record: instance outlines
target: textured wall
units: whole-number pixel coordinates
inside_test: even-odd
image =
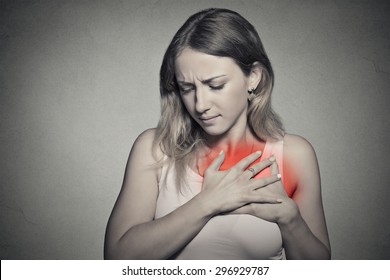
[[[120,187],[128,153],[135,138],[141,131],[156,125],[159,109],[158,72],[163,53],[174,33],[189,15],[203,8],[214,6],[234,9],[250,20],[257,27],[275,69],[276,81],[273,101],[289,132],[305,136],[316,147],[322,174],[324,203],[334,259],[377,259],[390,258],[389,186],[390,138],[389,88],[390,84],[390,7],[387,1],[268,1],[267,1],[4,1],[0,2],[0,175],[0,259],[102,259],[105,226]]]

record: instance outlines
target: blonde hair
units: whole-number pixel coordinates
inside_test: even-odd
[[[154,142],[154,152],[159,147],[168,158],[159,164],[167,163],[175,166],[177,176],[176,181],[179,188],[185,183],[185,171],[205,149],[207,145],[205,132],[189,115],[181,99],[175,75],[175,60],[184,48],[191,48],[197,51],[216,56],[229,57],[233,59],[241,69],[245,75],[249,75],[254,65],[261,68],[262,78],[254,93],[254,97],[248,107],[248,124],[253,133],[261,140],[268,141],[279,139],[284,136],[284,129],[278,116],[271,107],[271,97],[274,81],[274,76],[271,64],[265,52],[259,36],[254,28],[249,22],[236,12],[225,9],[218,9],[212,8],[197,13],[191,16],[177,32],[168,47],[164,56],[160,71],[161,114],[156,131]]]

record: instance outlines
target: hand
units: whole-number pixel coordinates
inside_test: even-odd
[[[253,171],[245,169],[259,157],[261,152],[256,152],[246,157],[229,169],[222,171],[218,170],[224,161],[224,154],[222,151],[212,162],[205,172],[202,190],[199,195],[203,206],[210,210],[211,215],[216,215],[225,212],[234,210],[250,203],[272,204],[276,204],[280,203],[279,196],[273,194],[269,195],[265,195],[255,191],[276,182],[280,180],[280,174],[274,174],[268,177],[256,179],[252,177],[273,163],[268,159],[255,164],[251,167]]]
[[[298,207],[292,199],[288,197],[287,193],[286,193],[282,182],[283,181],[279,180],[275,182],[267,185],[262,188],[258,188],[254,193],[258,196],[258,195],[266,197],[276,197],[280,198],[280,203],[277,204],[273,203],[251,203],[238,208],[229,214],[249,214],[268,221],[270,222],[281,223],[286,222],[290,220],[299,213]],[[275,176],[275,174],[279,174],[279,170],[276,161],[273,160],[272,164],[270,166],[271,176]]]

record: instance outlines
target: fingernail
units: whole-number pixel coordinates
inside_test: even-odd
[[[274,162],[276,160],[275,156],[272,156],[268,159],[272,162]]]
[[[281,179],[281,174],[277,174],[277,178],[280,179]]]
[[[261,155],[262,152],[259,150],[255,152],[256,154]]]
[[[219,153],[219,155],[222,155],[224,152],[222,149]]]

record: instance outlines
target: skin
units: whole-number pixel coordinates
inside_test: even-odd
[[[256,142],[256,146],[263,146],[251,133],[247,124],[248,95],[247,90],[258,85],[261,78],[261,70],[255,63],[250,74],[246,76],[231,58],[212,56],[186,48],[176,59],[176,76],[181,89],[181,97],[189,113],[209,135],[209,142],[215,151],[221,151],[204,171],[204,178],[201,192],[189,201],[162,218],[154,219],[158,189],[160,170],[151,168],[163,154],[160,150],[156,159],[152,153],[152,145],[155,134],[155,129],[145,131],[136,139],[130,154],[122,188],[108,223],[105,242],[105,258],[114,259],[167,259],[184,246],[200,231],[210,218],[222,214],[249,214],[278,224],[282,234],[283,244],[288,259],[330,259],[330,247],[322,205],[318,165],[314,150],[305,139],[294,135],[286,135],[284,139],[284,160],[289,176],[289,182],[294,185],[296,190],[292,198],[288,197],[281,181],[277,164],[272,157],[253,164],[255,174],[268,167],[271,169],[271,176],[263,178],[252,178],[253,174],[246,169],[260,157],[260,152],[252,153],[227,169],[221,170],[222,164],[244,145]],[[199,171],[199,165],[191,166],[195,171]]]

